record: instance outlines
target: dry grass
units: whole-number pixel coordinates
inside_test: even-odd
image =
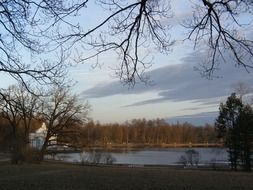
[[[16,166],[5,163],[0,163],[0,189],[7,190],[87,190],[85,189],[103,190],[107,189],[112,190],[116,189],[121,190],[127,189],[138,190],[153,189],[184,190],[188,189],[199,190],[207,189],[214,190],[238,190],[253,189],[253,173],[232,172],[212,171],[185,170],[165,168],[138,168],[116,167],[96,167],[80,166],[67,164],[45,163],[38,165],[22,165]]]

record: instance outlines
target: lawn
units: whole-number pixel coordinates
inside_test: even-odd
[[[83,190],[90,189],[99,190],[97,189],[106,190],[104,189],[112,190],[116,189],[121,190],[127,189],[138,190],[152,189],[185,190],[189,189],[198,190],[208,189],[211,190],[231,190],[239,189],[237,190],[253,189],[253,173],[214,171],[186,170],[182,169],[162,168],[139,168],[117,167],[105,167],[83,166],[67,164],[51,163],[46,163],[35,165],[29,165],[25,164],[16,166],[2,162],[0,165],[0,189],[7,190]]]

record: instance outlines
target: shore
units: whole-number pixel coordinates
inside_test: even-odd
[[[100,145],[91,145],[86,147],[89,148],[99,148],[104,149],[102,148],[111,149],[129,149],[148,148],[192,148],[198,148],[219,147],[223,147],[223,145],[219,143],[184,143],[186,144],[180,143],[174,143],[168,144],[164,143],[158,144],[142,143],[138,143],[118,144],[106,143],[108,144]]]
[[[205,189],[220,190],[251,189],[253,188],[253,173],[218,171],[190,170],[169,168],[149,167],[140,168],[136,167],[105,167],[83,166],[70,164],[50,162],[45,162],[35,165],[31,164],[15,165],[11,165],[5,162],[1,162],[0,165],[1,169],[0,178],[0,187],[6,190],[35,190],[83,190],[87,189],[92,190],[103,190],[107,189],[114,190],[126,190],[130,189],[137,190],[139,189],[144,190],[158,189],[179,190],[188,189],[201,190]]]
[[[127,143],[129,144],[112,144],[100,145],[102,144],[96,145],[88,145],[84,147],[77,146],[77,147],[70,146],[70,147],[65,146],[63,147],[50,147],[47,151],[48,154],[67,153],[80,153],[84,151],[90,151],[94,150],[103,151],[110,151],[114,152],[125,151],[130,151],[137,150],[135,151],[142,150],[151,150],[172,148],[221,148],[225,147],[221,144],[215,143],[198,143],[190,144],[192,143],[186,144],[179,144],[175,143],[171,144],[140,144],[142,143],[137,144],[131,143]]]

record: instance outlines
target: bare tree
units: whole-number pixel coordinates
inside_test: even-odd
[[[15,94],[13,98],[16,99],[17,104],[19,111],[20,116],[22,121],[22,126],[19,126],[23,129],[24,137],[24,142],[25,146],[29,145],[29,133],[31,132],[31,128],[34,120],[37,120],[39,105],[39,96],[32,94],[28,91],[27,90],[25,86],[21,85],[17,85],[16,87],[15,85],[13,90]],[[28,85],[29,89],[32,89],[29,87]]]
[[[4,94],[4,96],[1,96],[0,107],[1,105],[1,113],[2,117],[6,119],[10,125],[12,130],[11,132],[12,136],[11,140],[10,138],[11,143],[12,155],[12,162],[15,164],[17,164],[19,160],[20,156],[19,157],[20,150],[20,146],[19,148],[20,143],[18,141],[18,132],[17,132],[19,124],[20,124],[21,120],[19,113],[19,110],[16,102],[13,98],[12,100],[12,91],[9,87],[9,89],[5,90],[5,92],[0,94]]]
[[[1,29],[0,40],[0,72],[5,72],[15,79],[22,82],[24,86],[27,81],[32,79],[36,81],[40,84],[58,83],[58,80],[64,76],[65,64],[63,61],[64,57],[62,53],[64,51],[61,46],[64,42],[56,39],[62,38],[59,32],[60,27],[71,28],[72,30],[77,30],[78,26],[67,22],[65,18],[75,14],[81,8],[86,4],[87,0],[81,0],[66,2],[60,0],[54,1],[49,0],[37,1],[34,0],[30,1],[18,0],[16,1],[10,0],[0,2],[0,25]],[[46,57],[53,56],[48,54],[58,49],[61,48],[58,54],[58,60],[53,61]],[[31,60],[26,60],[30,53],[31,57]]]
[[[252,1],[246,0],[202,0],[202,5],[196,3],[193,18],[193,20],[189,20],[185,22],[184,26],[189,27],[189,34],[188,39],[193,40],[196,46],[201,45],[207,46],[209,50],[209,57],[207,61],[208,64],[204,63],[203,66],[204,70],[203,75],[211,76],[213,72],[223,60],[225,62],[228,61],[230,62],[232,57],[235,64],[239,66],[243,66],[247,70],[253,68],[251,61],[253,54],[253,43],[252,38],[247,36],[243,31],[245,28],[245,24],[241,21],[239,16],[246,13],[250,20],[248,24],[252,21],[252,11],[253,5]],[[229,56],[225,56],[226,52]]]
[[[160,52],[165,53],[171,52],[171,46],[175,43],[171,39],[169,31],[170,27],[168,24],[163,24],[163,21],[172,17],[172,13],[170,10],[170,6],[169,1],[153,0],[127,1],[97,0],[96,2],[106,10],[111,12],[108,17],[107,17],[86,33],[81,33],[78,38],[93,49],[95,53],[86,57],[80,57],[81,62],[98,56],[103,53],[109,51],[116,52],[120,61],[118,66],[116,69],[116,73],[124,83],[135,83],[136,78],[146,81],[143,73],[146,68],[150,66],[149,64],[152,58],[151,59],[148,55],[156,49]],[[95,30],[98,34],[98,37],[93,37]],[[142,51],[140,50],[144,47],[146,50]],[[146,52],[147,48],[150,50]],[[91,36],[91,38],[85,38]]]
[[[57,77],[63,76],[58,68],[66,64],[61,61],[54,63],[49,61],[45,58],[53,56],[54,52],[61,52],[64,54],[73,48],[80,49],[81,45],[85,49],[78,53],[75,59],[79,63],[93,58],[97,61],[99,55],[109,51],[117,54],[120,61],[118,66],[116,72],[123,81],[129,83],[135,83],[137,77],[145,82],[145,75],[142,74],[152,61],[152,53],[160,52],[165,54],[169,53],[175,41],[171,39],[171,34],[169,20],[173,15],[170,5],[170,1],[154,0],[134,0],[130,1],[114,0],[96,0],[96,5],[101,7],[108,13],[106,18],[97,23],[88,30],[81,27],[85,23],[78,23],[78,19],[71,19],[89,7],[92,1],[84,0],[70,0],[66,1],[56,0],[27,1],[21,0],[8,0],[0,3],[0,24],[1,28],[0,45],[0,71],[9,73],[12,77],[25,83],[26,77],[34,79],[41,82],[54,82]],[[235,64],[249,69],[253,67],[250,61],[253,55],[253,43],[252,38],[241,32],[245,27],[240,21],[239,16],[246,13],[252,22],[252,12],[253,4],[251,0],[204,0],[195,2],[195,8],[193,20],[189,20],[184,24],[189,30],[189,34],[187,38],[194,41],[195,45],[206,45],[209,49],[209,54],[208,65],[204,65],[205,74],[211,75],[221,61],[231,61],[224,54],[229,52],[229,57],[233,58]],[[24,58],[24,52],[30,52],[33,56],[32,63],[27,63]],[[82,51],[87,52],[87,48],[91,49],[91,55],[85,56]]]
[[[1,116],[6,119],[9,123],[12,129],[12,152],[13,156],[12,158],[13,163],[17,164],[22,159],[22,152],[29,143],[29,135],[30,129],[32,122],[35,118],[36,114],[38,102],[38,97],[28,92],[24,86],[20,85],[10,86],[7,90],[2,90],[1,95],[0,102]]]
[[[50,96],[43,97],[42,102],[40,116],[42,120],[46,123],[47,132],[44,143],[41,149],[41,156],[43,156],[48,146],[50,146],[50,140],[52,137],[56,137],[64,132],[64,129],[67,129],[77,124],[81,124],[85,122],[87,118],[88,110],[89,112],[90,107],[88,103],[82,104],[79,102],[77,96],[71,94],[68,89],[58,88],[54,88]]]
[[[50,144],[50,138],[54,136],[62,135],[66,135],[64,129],[67,129],[77,124],[82,124],[87,119],[87,115],[90,107],[88,103],[82,104],[79,102],[77,96],[71,95],[70,90],[65,88],[54,88],[52,92],[51,90],[49,95],[45,96],[37,96],[27,91],[26,87],[22,85],[18,85],[14,86],[10,86],[7,90],[2,90],[1,95],[0,102],[1,116],[8,121],[12,128],[12,145],[13,163],[17,164],[19,161],[23,161],[25,155],[23,155],[25,149],[29,144],[29,134],[31,131],[31,127],[34,120],[44,121],[47,125],[47,132],[44,143],[41,150],[42,157],[46,149]],[[69,135],[73,135],[72,133]]]
[[[252,88],[247,84],[245,82],[239,81],[238,83],[234,84],[233,88],[234,88],[235,93],[238,94],[239,97],[241,101],[245,104],[247,104],[251,106],[253,105],[253,98],[251,92],[252,94]]]
[[[234,85],[234,87],[235,93],[239,95],[239,97],[241,100],[242,101],[243,96],[244,96],[251,92],[251,88],[245,83],[241,81],[240,81]]]
[[[193,149],[190,149],[184,152],[186,153],[179,158],[179,162],[184,165],[184,167],[188,166],[193,167],[193,166],[197,167],[199,163],[200,159],[200,153],[197,151]]]
[[[86,32],[82,32],[77,35],[72,34],[66,38],[74,37],[76,42],[82,42],[86,48],[91,48],[94,53],[89,56],[82,55],[76,60],[83,61],[93,58],[97,61],[99,55],[109,51],[117,53],[120,61],[115,73],[125,82],[134,84],[137,78],[143,81],[147,81],[144,74],[145,69],[150,66],[152,59],[149,55],[158,51],[165,54],[169,53],[175,41],[171,38],[170,19],[173,15],[170,5],[170,1],[154,0],[123,1],[119,0],[97,0],[96,3],[111,13],[105,19]],[[236,66],[242,66],[248,71],[253,67],[250,61],[253,55],[253,42],[251,37],[244,33],[245,26],[238,17],[242,14],[246,14],[250,17],[249,26],[252,19],[252,13],[253,3],[248,0],[211,0],[204,0],[193,3],[194,7],[193,19],[185,21],[184,26],[189,30],[189,34],[186,39],[193,41],[196,48],[197,44],[209,50],[208,58],[203,67],[202,74],[210,77],[221,62],[231,61],[231,57]]]

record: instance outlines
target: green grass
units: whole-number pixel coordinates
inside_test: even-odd
[[[84,190],[88,189],[103,190],[107,189],[112,190],[116,189],[121,190],[127,189],[138,190],[152,189],[185,190],[189,189],[196,190],[204,189],[217,190],[236,190],[253,189],[253,173],[234,172],[214,171],[185,170],[181,169],[161,168],[138,168],[116,167],[91,167],[66,164],[46,163],[35,165],[29,165],[25,164],[16,166],[5,163],[0,163],[0,189],[7,190],[73,190]]]

